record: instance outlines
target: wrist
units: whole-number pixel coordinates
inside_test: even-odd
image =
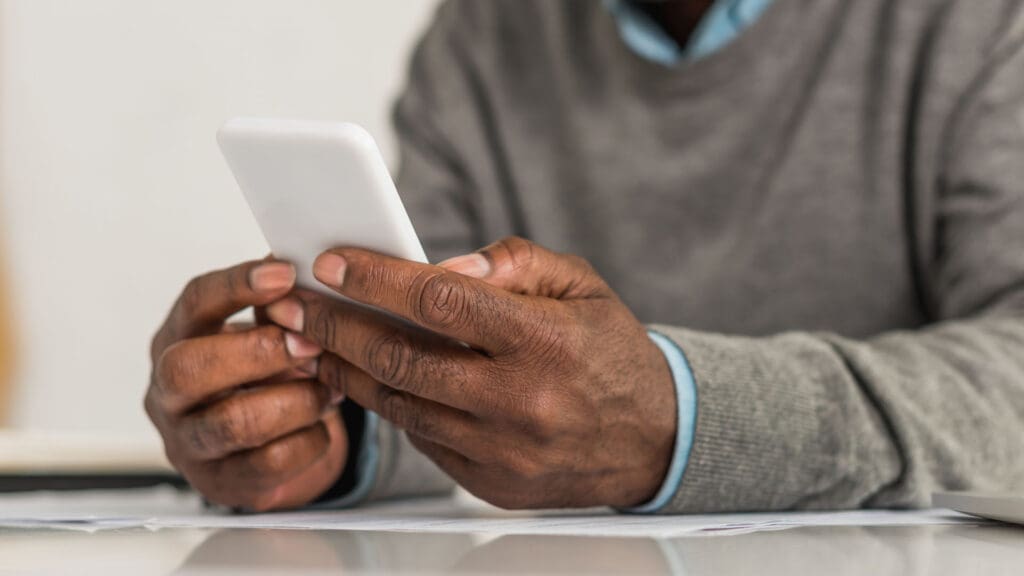
[[[689,462],[689,458],[695,432],[697,413],[697,389],[692,370],[684,352],[674,341],[653,330],[649,330],[648,335],[653,345],[658,348],[671,376],[671,381],[674,391],[675,423],[671,454],[657,469],[661,472],[660,486],[650,493],[648,500],[639,500],[628,507],[621,507],[626,511],[638,513],[650,513],[659,511],[667,505],[679,490]]]
[[[623,458],[628,476],[618,484],[618,492],[612,506],[620,508],[629,508],[643,505],[655,499],[669,474],[676,442],[678,419],[677,398],[672,370],[660,347],[649,338],[644,347],[646,384],[638,389],[633,407],[638,428],[634,443],[637,449],[631,450],[633,457]]]

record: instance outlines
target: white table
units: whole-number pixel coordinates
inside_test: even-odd
[[[308,530],[213,528],[115,529],[90,533],[70,530],[0,529],[0,574],[331,574],[418,573],[672,574],[728,576],[736,574],[777,575],[825,574],[842,575],[1016,575],[1024,573],[1024,529],[996,524],[966,523],[950,525],[880,526],[821,526],[717,536],[707,535],[670,538],[574,536],[486,533],[399,532],[354,530]],[[61,508],[72,514],[84,509],[75,496],[63,496]],[[0,512],[13,509],[7,497],[0,497]],[[130,502],[110,513],[124,513],[134,505]]]

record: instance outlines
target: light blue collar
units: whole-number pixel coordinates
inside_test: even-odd
[[[700,22],[685,46],[681,46],[665,32],[663,28],[647,14],[635,6],[628,0],[603,0],[606,6],[614,16],[624,42],[639,55],[654,62],[667,66],[673,66],[684,60],[696,60],[717,51],[732,41],[757,20],[774,0],[717,0]]]

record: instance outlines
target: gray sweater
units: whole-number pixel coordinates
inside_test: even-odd
[[[676,341],[690,361],[698,387],[697,424],[689,466],[668,512],[924,506],[935,489],[1024,490],[1024,7],[1016,0],[777,0],[754,26],[718,54],[671,69],[643,60],[627,49],[599,0],[452,0],[444,4],[413,58],[408,85],[394,112],[403,154],[399,185],[417,230],[434,260],[466,252],[512,233],[588,259],[639,317]],[[386,424],[379,431],[380,456],[372,498],[442,489],[447,481]]]

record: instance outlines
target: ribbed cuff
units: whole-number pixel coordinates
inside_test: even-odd
[[[663,513],[713,513],[856,506],[866,496],[860,483],[871,487],[889,477],[885,471],[900,468],[897,456],[880,417],[833,345],[826,338],[806,333],[790,333],[764,338],[749,338],[705,333],[659,325],[655,327],[685,350],[701,398],[687,473]]]

